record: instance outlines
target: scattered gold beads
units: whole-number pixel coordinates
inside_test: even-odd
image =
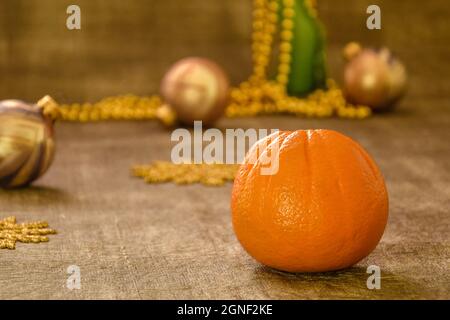
[[[148,183],[154,184],[158,183],[173,182],[177,184],[189,184],[200,183],[209,186],[221,186],[230,181],[233,181],[239,167],[239,165],[215,164],[174,164],[169,162],[157,161],[150,165],[144,165],[134,166],[132,169],[133,176],[142,178]]]
[[[29,243],[35,243],[48,242],[49,240],[48,235],[57,233],[56,230],[50,229],[48,227],[48,222],[35,222],[16,224],[16,217],[8,217],[0,221],[0,249],[6,249],[15,250],[16,242]]]
[[[354,106],[347,103],[343,93],[332,80],[328,81],[328,90],[318,90],[305,99],[288,96],[286,90],[290,73],[290,64],[292,60],[292,48],[291,41],[294,36],[295,1],[291,0],[254,0],[253,46],[252,44],[254,66],[252,75],[249,80],[241,84],[238,88],[234,88],[231,93],[231,102],[225,113],[229,117],[247,117],[265,114],[276,114],[283,113],[301,116],[323,118],[335,115],[345,118],[365,118],[371,115],[371,109],[366,106]],[[276,31],[277,21],[273,16],[279,9],[279,2],[282,1],[283,6],[280,37],[281,41],[279,45],[279,64],[275,81],[268,81],[267,76],[267,69],[272,51],[271,47],[274,35]],[[311,14],[316,14],[314,0],[309,0],[307,4]]]

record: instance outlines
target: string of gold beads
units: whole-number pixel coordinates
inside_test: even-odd
[[[277,83],[268,81],[259,87],[255,87],[251,86],[247,83],[243,83],[239,89],[233,89],[231,93],[232,102],[227,108],[226,113],[228,117],[249,117],[261,115],[281,114],[292,114],[298,116],[315,117],[320,118],[329,117],[336,115],[342,118],[354,118],[363,119],[371,116],[371,109],[365,106],[353,106],[348,104],[342,91],[336,85],[333,80],[329,80],[327,90],[317,90],[305,99],[301,99],[289,96],[285,94],[283,88]],[[255,95],[265,97],[258,99],[254,99]]]

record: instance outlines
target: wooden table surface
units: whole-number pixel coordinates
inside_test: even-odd
[[[390,197],[390,218],[385,235],[376,250],[352,269],[327,274],[285,274],[260,266],[242,250],[233,233],[230,218],[230,198],[231,184],[221,187],[161,185],[149,185],[129,175],[130,165],[161,159],[170,160],[170,131],[153,122],[126,122],[91,124],[57,124],[58,146],[56,161],[48,174],[30,189],[0,192],[1,215],[16,215],[20,221],[45,219],[60,232],[45,244],[18,244],[16,251],[0,250],[0,298],[31,298],[84,299],[88,298],[149,299],[300,299],[323,298],[450,298],[449,258],[450,140],[450,114],[443,101],[435,100],[431,106],[438,112],[432,113],[403,109],[396,113],[378,116],[365,121],[331,120],[311,120],[286,117],[268,117],[248,119],[222,120],[218,127],[251,127],[288,129],[329,128],[338,130],[358,140],[376,159],[386,178]],[[382,273],[381,290],[368,290],[366,268],[373,264],[380,266]],[[67,267],[75,264],[81,268],[81,290],[66,289]],[[431,102],[415,100],[415,105]]]

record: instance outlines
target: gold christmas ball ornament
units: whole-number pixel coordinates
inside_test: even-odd
[[[212,124],[223,115],[228,101],[230,88],[228,77],[220,66],[213,62],[207,59],[194,57],[181,60],[172,66],[163,79],[161,87],[161,93],[165,101],[175,112],[179,120],[186,124],[192,124],[195,120],[200,120],[207,124]]]
[[[53,116],[57,109],[56,103],[50,98],[46,97],[37,104],[30,104],[17,100],[8,100],[0,101],[0,188],[13,188],[26,186],[43,175],[51,165],[54,155],[55,148],[53,124]]]
[[[344,50],[344,56],[348,62],[345,68],[344,77],[344,88],[346,97],[351,103],[356,104],[366,105],[377,111],[388,109],[394,106],[397,101],[403,96],[406,91],[407,81],[407,75],[405,67],[397,58],[393,56],[389,49],[385,48],[379,49],[364,49],[356,43],[349,43]]]

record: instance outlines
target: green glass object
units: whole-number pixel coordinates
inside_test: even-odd
[[[326,71],[326,62],[325,31],[317,16],[311,0],[295,0],[295,5],[294,9],[296,14],[294,20],[293,38],[291,42],[293,50],[292,54],[291,71],[287,88],[289,94],[295,96],[303,96],[317,89],[326,87],[327,72]]]

